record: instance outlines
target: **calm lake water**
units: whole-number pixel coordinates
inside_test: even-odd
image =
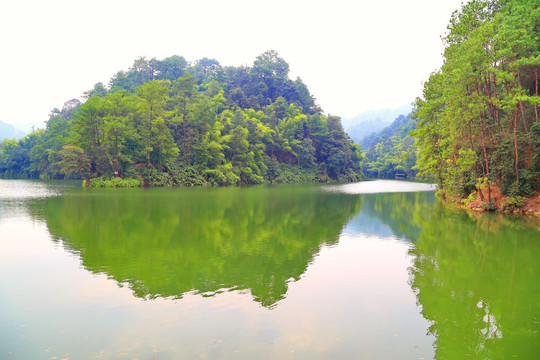
[[[0,180],[0,359],[463,359],[537,359],[540,353],[540,223],[534,219],[487,214],[473,215],[441,207],[435,200],[431,185],[392,181],[377,181],[335,186],[299,185],[233,188],[127,189],[81,189],[79,183]]]

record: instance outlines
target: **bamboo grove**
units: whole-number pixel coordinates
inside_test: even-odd
[[[454,13],[448,26],[448,33],[443,39],[445,44],[444,63],[440,70],[433,73],[424,86],[423,97],[417,99],[414,114],[417,120],[417,128],[413,133],[416,137],[419,150],[418,166],[422,169],[421,174],[434,177],[445,193],[461,199],[482,189],[478,194],[487,206],[492,203],[492,191],[495,186],[503,193],[510,196],[525,196],[540,189],[540,124],[539,120],[540,24],[540,2],[536,0],[483,1],[473,0],[462,6],[461,10]]]
[[[258,56],[252,67],[223,67],[216,60],[204,58],[190,65],[179,55],[162,60],[139,58],[128,71],[120,71],[111,80],[107,87],[100,83],[85,94],[86,100],[83,104],[76,100],[68,101],[62,110],[54,109],[45,128],[28,135],[20,141],[6,140],[0,145],[0,176],[46,178],[82,178],[90,186],[138,186],[142,184],[160,186],[250,184],[268,182],[323,182],[335,180],[348,181],[362,179],[360,149],[344,132],[339,117],[323,115],[305,85],[299,78],[295,82],[288,77],[289,65],[274,51],[268,51]]]

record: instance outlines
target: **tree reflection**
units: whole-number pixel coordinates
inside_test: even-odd
[[[360,233],[380,236],[384,237],[392,235],[406,241],[414,242],[420,234],[422,223],[432,210],[435,199],[433,192],[405,192],[401,193],[391,193],[369,194],[362,195],[362,210],[351,221],[347,226],[347,231],[351,233]]]
[[[540,283],[537,278],[540,271],[540,245],[537,226],[528,226],[523,219],[495,216],[491,214],[475,215],[438,207],[422,225],[422,231],[411,253],[415,255],[414,265],[411,269],[411,285],[422,308],[422,315],[433,323],[428,331],[436,336],[436,357],[440,359],[464,358],[470,356],[483,359],[533,358],[540,353],[539,323],[540,319]]]
[[[51,234],[62,241],[66,248],[78,254],[85,268],[95,273],[103,273],[123,285],[128,285],[136,296],[147,299],[158,297],[179,298],[191,291],[207,296],[231,289],[246,290],[263,306],[271,307],[286,296],[288,282],[299,279],[322,245],[336,243],[344,225],[361,210],[356,230],[364,234],[370,219],[386,225],[395,235],[413,242],[410,252],[414,257],[409,280],[425,318],[432,323],[428,331],[436,337],[436,358],[441,359],[466,358],[534,358],[540,351],[540,283],[537,278],[540,270],[539,222],[527,223],[525,219],[489,214],[473,215],[435,205],[432,193],[350,195],[317,191],[318,187],[288,186],[277,187],[121,190],[117,189],[84,191],[46,200],[46,218]]]
[[[66,196],[48,199],[46,204],[47,220],[51,234],[64,242],[65,247],[79,254],[84,267],[94,273],[104,273],[121,284],[128,284],[136,296],[143,298],[168,297],[178,298],[191,291],[208,295],[227,289],[249,290],[255,299],[264,306],[270,307],[285,296],[288,282],[299,278],[320,248],[321,244],[336,242],[344,225],[360,208],[360,199],[354,196],[319,192],[313,187],[290,186],[278,187],[176,189],[110,190],[79,192]]]

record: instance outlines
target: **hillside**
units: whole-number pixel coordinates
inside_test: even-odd
[[[138,58],[129,70],[116,73],[107,86],[99,83],[84,94],[84,102],[74,99],[67,101],[62,109],[53,109],[45,130],[39,130],[16,142],[7,140],[0,144],[0,176],[52,178],[82,178],[91,186],[138,186],[142,184],[155,186],[252,184],[274,182],[309,182],[352,181],[361,179],[361,150],[344,132],[339,117],[323,115],[302,79],[291,80],[288,76],[289,66],[275,51],[267,51],[256,58],[251,67],[221,66],[217,60],[205,58],[189,64],[182,56],[173,56],[163,60]]]
[[[25,134],[20,130],[11,125],[4,122],[0,121],[0,141],[4,140],[5,139],[11,139],[15,138],[17,139],[23,137]]]
[[[366,111],[348,119],[343,119],[342,123],[345,130],[352,140],[359,144],[362,149],[366,149],[369,144],[366,144],[363,140],[364,138],[372,133],[376,133],[392,123],[395,118],[400,115],[405,115],[411,112],[411,105],[407,104],[394,109],[383,109]]]
[[[416,100],[415,116],[418,120],[417,128],[414,132],[419,149],[419,166],[422,174],[430,177],[439,184],[442,193],[459,201],[469,202],[478,199],[484,209],[491,210],[506,208],[498,205],[494,194],[499,193],[509,197],[507,203],[508,207],[520,206],[524,198],[540,190],[540,115],[538,107],[540,103],[539,91],[540,75],[540,7],[538,1],[512,0],[508,1],[475,1],[464,4],[460,10],[454,13],[448,26],[448,34],[443,38],[445,45],[443,66],[432,74],[424,86],[422,97]]]
[[[368,177],[387,178],[414,178],[416,174],[416,156],[417,150],[415,146],[415,139],[409,134],[415,127],[415,123],[410,114],[406,116],[400,115],[388,126],[376,134],[372,134],[364,139],[369,145],[365,153],[366,160],[363,165],[364,172]]]

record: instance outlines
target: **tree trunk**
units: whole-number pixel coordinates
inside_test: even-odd
[[[493,106],[495,107],[495,113],[498,129],[498,130],[501,135],[502,131],[502,128],[500,122],[499,114],[499,110],[497,106]],[[497,85],[496,76],[497,75],[493,74],[494,90],[494,96],[496,100],[498,99],[497,94]]]
[[[522,121],[524,128],[526,134],[528,134],[528,128],[525,116],[524,106],[522,101],[520,100],[519,99],[519,104],[522,116]],[[518,70],[515,76],[517,77],[519,88],[522,89],[521,78],[521,77]],[[514,69],[512,65],[512,69],[514,72]]]
[[[184,160],[188,165],[190,161],[190,152],[188,148],[189,146],[187,136],[187,132],[189,129],[188,130],[186,126],[187,118],[187,98],[184,98],[183,117],[183,137],[182,144],[183,146]]]
[[[538,72],[538,68],[534,68],[535,82],[535,96],[538,97],[538,83],[539,77]],[[534,108],[535,106],[535,113],[536,121],[538,124],[539,120],[538,109],[538,106],[535,102]]]
[[[490,173],[489,168],[489,163],[487,153],[485,139],[484,124],[482,112],[479,108],[478,112],[480,120],[481,136],[484,156],[486,168],[486,180],[488,188],[488,202],[491,203],[491,191],[489,181],[489,177]],[[475,80],[476,84],[476,88],[478,96],[480,96],[480,93],[478,84],[477,80]]]
[[[488,202],[491,203],[491,192],[489,180],[490,171],[489,168],[489,164],[486,147],[485,141],[484,124],[482,113],[483,112],[479,111],[480,121],[481,132],[482,144],[484,156],[486,167],[486,181],[488,188]]]
[[[113,162],[114,176],[116,177],[118,174],[118,163],[117,159],[118,145],[118,136],[119,135],[115,134],[114,151],[114,158]]]
[[[471,151],[475,152],[472,137],[471,121],[469,118],[468,124],[469,134],[469,138]],[[478,171],[476,163],[474,167],[475,175],[475,179],[478,179]]]
[[[517,140],[517,122],[518,112],[517,105],[516,103],[516,108],[514,112],[514,120],[513,125],[514,129],[514,133],[515,153],[515,161],[516,181],[518,185],[519,183],[519,173],[518,164],[519,158]]]
[[[149,135],[148,139],[147,148],[149,148],[151,144],[152,140],[152,134],[151,129],[152,131],[153,112],[153,107],[151,104],[150,109],[150,115],[148,131],[149,129]],[[149,166],[151,165],[150,158],[150,152],[151,151],[147,150],[147,165]]]
[[[492,102],[491,82],[491,78],[488,73],[488,75],[484,78],[484,86],[485,92],[488,98],[488,102],[487,100],[490,116],[494,119],[495,119],[495,115],[494,106]]]

